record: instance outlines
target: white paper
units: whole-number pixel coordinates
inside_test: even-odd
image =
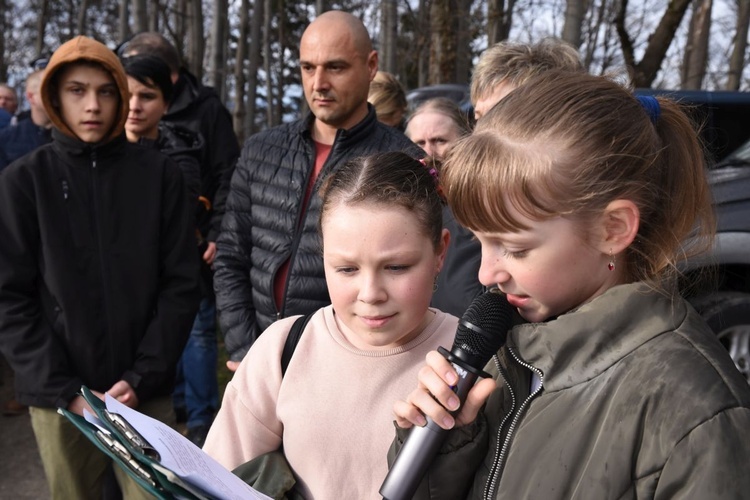
[[[105,400],[107,410],[119,414],[127,420],[133,428],[139,432],[159,453],[161,457],[160,462],[162,466],[174,472],[176,476],[206,492],[210,497],[222,500],[270,500],[270,498],[254,489],[229,471],[180,433],[163,423],[128,407],[106,393]]]

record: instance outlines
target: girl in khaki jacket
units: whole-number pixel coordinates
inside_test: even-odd
[[[488,367],[495,377],[478,382],[461,408],[449,385],[457,380],[454,369],[436,351],[427,355],[427,367],[419,373],[419,387],[393,407],[400,430],[390,460],[408,434],[404,429],[425,423],[425,416],[452,430],[414,498],[593,499],[654,498],[746,498],[750,491],[750,439],[750,389],[717,339],[693,309],[676,291],[677,262],[711,245],[714,223],[701,149],[690,122],[676,104],[661,98],[638,98],[604,77],[552,72],[536,78],[508,95],[480,121],[474,134],[452,148],[444,168],[444,190],[458,222],[472,230],[482,245],[481,283],[499,288],[526,323],[512,328],[506,343]]]

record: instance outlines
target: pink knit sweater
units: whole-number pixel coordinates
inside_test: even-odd
[[[436,310],[434,319],[417,338],[398,348],[360,350],[352,346],[337,327],[332,307],[328,306],[315,313],[302,336],[282,381],[280,370],[280,357],[287,334],[296,317],[286,318],[271,325],[254,344],[226,389],[222,405],[205,443],[204,450],[229,469],[267,452],[275,450],[283,443],[285,454],[307,499],[380,499],[378,490],[387,472],[387,451],[394,436],[392,405],[398,399],[403,399],[416,387],[418,370],[423,365],[426,353],[441,345],[450,349],[456,332],[457,318]]]

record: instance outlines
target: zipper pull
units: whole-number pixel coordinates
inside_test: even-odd
[[[93,151],[91,153],[92,168],[95,169],[96,169],[97,166],[96,153],[97,152]]]
[[[61,181],[62,187],[62,189],[64,200],[68,200],[69,190],[69,188],[67,180],[63,180]]]

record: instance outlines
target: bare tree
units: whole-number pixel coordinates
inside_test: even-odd
[[[582,39],[582,28],[585,16],[588,9],[588,0],[566,0],[565,17],[561,38],[576,48],[580,47]]]
[[[48,18],[49,7],[48,0],[41,0],[39,10],[37,15],[35,45],[35,53],[39,55],[43,52],[46,29]]]
[[[748,30],[750,22],[750,0],[737,0],[738,8],[736,31],[732,51],[729,63],[729,67],[725,89],[728,90],[739,90],[743,71],[745,64],[745,56],[747,48]]]
[[[706,69],[711,21],[712,0],[693,0],[693,12],[689,28],[681,75],[681,88],[689,90],[701,89],[706,72]]]
[[[86,15],[88,8],[88,0],[81,0],[78,12],[76,29],[75,34],[82,35],[86,34]]]
[[[396,54],[397,50],[398,28],[397,18],[398,14],[397,4],[396,0],[383,0],[381,6],[381,18],[380,41],[379,54],[380,68],[395,75],[397,73]]]
[[[133,10],[133,18],[134,32],[138,33],[143,32],[148,30],[148,23],[147,0],[132,0]]]
[[[272,61],[271,43],[272,44],[271,30],[273,15],[273,0],[264,0],[263,25],[263,51],[264,69],[266,77],[266,122],[269,127],[276,125],[277,121],[274,115],[275,107],[273,101]]]
[[[213,19],[211,33],[211,51],[209,59],[210,63],[209,80],[209,84],[215,88],[219,93],[222,100],[226,100],[226,75],[225,75],[227,35],[227,23],[226,14],[228,10],[228,0],[215,0],[213,4]],[[235,64],[242,66],[241,61],[236,61]]]
[[[188,48],[188,68],[199,80],[202,79],[203,71],[203,61],[205,45],[204,32],[204,19],[201,0],[191,0],[188,2],[189,12]]]
[[[628,0],[620,0],[620,8],[615,19],[616,28],[619,36],[625,62],[632,72],[632,80],[637,87],[650,87],[660,68],[669,47],[682,20],[691,0],[669,0],[666,10],[654,32],[649,36],[647,45],[642,60],[636,63],[633,41],[625,26],[625,22],[628,5]]]
[[[129,23],[129,4],[128,0],[119,0],[118,13],[118,41],[123,42],[127,39],[130,34]]]
[[[254,0],[253,5],[253,13],[250,30],[250,36],[248,70],[247,101],[247,114],[244,121],[244,128],[247,132],[247,136],[252,135],[255,131],[255,125],[256,105],[258,81],[258,71],[260,67],[261,44],[262,36],[261,37],[264,15],[264,0]]]
[[[8,69],[6,63],[6,54],[5,33],[9,31],[7,27],[6,13],[8,12],[8,6],[6,0],[0,0],[0,82],[5,82],[7,79]]]
[[[429,84],[436,84],[453,82],[456,74],[456,59],[458,31],[456,11],[458,10],[455,0],[432,0],[430,8],[430,30],[431,38],[430,51]]]
[[[234,104],[232,116],[233,116],[233,127],[240,142],[244,141],[245,135],[245,123],[246,107],[245,103],[246,93],[245,87],[246,83],[245,61],[247,58],[248,47],[249,17],[249,0],[241,0],[240,7],[239,33],[238,34],[234,68],[235,90],[233,100]]]

